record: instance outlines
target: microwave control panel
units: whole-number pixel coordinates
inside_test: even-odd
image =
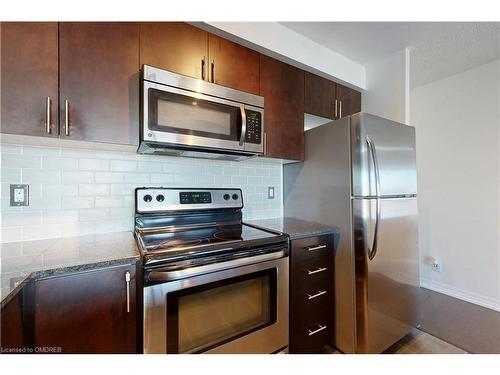
[[[262,144],[262,113],[257,111],[246,109],[245,111],[246,115],[247,127],[245,138],[245,142],[256,144]]]

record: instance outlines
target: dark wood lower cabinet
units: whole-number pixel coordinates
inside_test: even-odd
[[[292,241],[291,247],[290,264],[290,314],[289,353],[314,353],[320,351],[325,345],[332,344],[333,330],[334,279],[333,274],[334,250],[334,235],[320,235]]]
[[[68,275],[49,278],[37,281],[35,285],[35,346],[39,348],[61,348],[61,353],[135,353],[137,345],[136,341],[137,337],[136,265],[127,265]],[[127,272],[130,277],[130,283],[126,282]]]
[[[21,290],[19,293],[2,308],[0,315],[0,347],[2,353],[15,353],[23,350],[24,345],[23,330],[23,304],[22,302],[23,294]]]

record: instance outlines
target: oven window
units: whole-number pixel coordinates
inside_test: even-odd
[[[194,98],[190,96],[167,92],[155,89],[149,89],[149,122],[148,126],[152,130],[220,139],[238,141],[239,136],[241,117],[239,107]]]
[[[238,277],[237,277],[174,292],[169,293],[167,297],[167,353],[184,353],[204,351],[232,340],[276,322],[277,304],[276,288],[277,280],[276,268]]]

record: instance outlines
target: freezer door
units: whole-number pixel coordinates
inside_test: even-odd
[[[351,117],[351,151],[352,173],[352,190],[354,196],[374,196],[378,195],[387,196],[416,194],[417,188],[415,152],[415,128],[365,113],[359,113]],[[377,190],[377,171],[379,177]]]
[[[381,353],[407,334],[418,324],[419,314],[418,308],[419,282],[419,259],[417,241],[417,198],[388,198],[384,199],[353,199],[353,216],[356,280],[357,353]]]

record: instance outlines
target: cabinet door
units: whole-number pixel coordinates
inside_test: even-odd
[[[264,123],[266,140],[264,156],[292,160],[304,160],[304,72],[301,70],[264,55],[260,55],[260,93],[264,98],[265,106]]]
[[[21,291],[2,307],[0,315],[0,348],[4,351],[8,349],[20,349],[24,347],[23,332],[22,292]]]
[[[136,353],[137,325],[137,314],[135,276],[135,265],[128,265],[44,279],[36,282],[35,289],[35,346],[40,347],[61,347],[62,353]],[[127,313],[127,289],[126,272],[130,272],[129,294],[129,310]]]
[[[1,132],[6,133],[39,136],[58,136],[58,117],[58,24],[54,22],[45,23],[41,22],[3,22],[1,28]],[[49,111],[51,125],[47,129],[47,111]],[[47,98],[51,99],[47,109]]]
[[[361,94],[360,92],[345,86],[337,84],[336,93],[336,97],[338,101],[338,112],[337,117],[340,118],[357,113],[361,111]]]
[[[195,78],[208,80],[207,76],[208,68],[208,33],[202,30],[182,22],[163,22],[159,23],[142,23],[140,30],[140,65],[147,64],[162,69],[174,72]]]
[[[209,81],[232,88],[259,95],[259,53],[215,35],[209,33]]]
[[[60,128],[62,137],[81,140],[126,144],[138,144],[139,128],[139,25],[132,23],[92,22],[80,23],[60,23]],[[68,104],[68,119],[66,115],[66,100]]]
[[[331,119],[335,119],[335,110],[334,112],[336,89],[336,83],[308,72],[305,72],[305,88],[304,99],[305,97],[304,111],[307,113]]]

